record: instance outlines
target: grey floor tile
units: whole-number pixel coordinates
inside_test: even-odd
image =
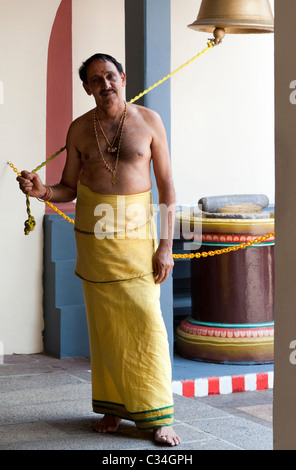
[[[59,386],[70,385],[90,384],[90,377],[87,381],[87,373],[79,375],[68,374],[62,371],[58,371],[53,374],[52,372],[31,375],[17,376],[0,377],[0,404],[5,397],[4,394],[7,393],[7,398],[11,397],[13,392],[22,392],[33,395],[34,394],[34,390],[55,388]]]
[[[50,439],[54,439],[66,437],[66,434],[55,427],[47,423],[38,421],[39,422],[19,424],[7,426],[0,426],[0,446],[11,444],[13,443],[17,445],[23,442],[28,441],[36,441]]]
[[[263,421],[268,421],[266,422],[272,423],[272,414],[273,410],[271,404],[266,404],[264,405],[258,405],[248,406],[238,407],[237,410],[242,412],[246,415],[250,415],[260,419],[261,423]]]
[[[91,403],[91,388],[90,384],[75,382],[75,383],[63,385],[49,386],[44,385],[42,388],[28,389],[13,391],[5,393],[0,393],[0,408],[5,405],[38,404],[43,403],[66,402],[70,402],[74,400],[85,400],[89,399]]]
[[[90,370],[90,360],[87,358],[71,358],[61,359],[41,354],[34,354],[32,355],[14,355],[4,356],[4,363],[0,365],[0,377],[13,375],[18,376],[61,371],[68,371],[71,373],[74,371],[85,371]]]
[[[207,420],[202,420],[197,423],[200,429],[209,434],[246,450],[272,450],[273,442],[272,430],[247,420],[229,415],[229,419],[223,419],[219,418]]]
[[[191,398],[195,401],[215,407],[223,410],[223,408],[235,408],[239,406],[243,406],[272,403],[273,401],[273,390],[266,390],[262,391],[258,391],[233,393],[224,395],[220,394],[206,397],[202,398]]]
[[[243,418],[254,422],[264,426],[272,430],[273,426],[272,420],[273,418],[273,390],[265,390],[261,391],[234,393],[227,395],[219,395],[200,398],[192,398],[192,400],[209,405],[231,415]]]
[[[208,405],[193,399],[180,396],[174,394],[175,419],[178,421],[183,421],[187,422],[188,418],[191,421],[194,416],[194,419],[201,419],[217,417],[222,417],[226,414],[224,411],[214,407],[208,406]]]
[[[8,445],[0,445],[0,450],[97,450],[116,449],[116,448],[112,439],[111,446],[101,440],[100,441],[96,439],[87,437],[79,437],[77,438],[70,438],[51,440],[48,439],[44,440],[34,441],[30,441],[19,443],[12,443]]]
[[[183,443],[182,448],[177,450],[185,450],[200,451],[204,450],[209,451],[221,451],[225,450],[226,451],[243,450],[242,448],[235,445],[229,442],[224,441],[220,439],[210,436],[207,440],[199,441],[187,442]]]
[[[52,419],[83,418],[89,418],[94,416],[92,409],[90,400],[80,400],[74,401],[67,401],[51,403],[52,402],[30,405],[22,405],[0,406],[0,425],[5,425],[29,422],[34,422],[38,420],[44,421],[48,421]]]

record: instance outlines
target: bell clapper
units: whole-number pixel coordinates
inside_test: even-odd
[[[214,36],[215,37],[209,40],[211,41],[213,46],[221,44],[223,39],[225,36],[226,35],[225,30],[224,28],[216,28],[213,33]]]

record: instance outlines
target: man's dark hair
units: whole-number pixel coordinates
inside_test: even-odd
[[[97,53],[92,56],[82,63],[81,67],[79,69],[79,75],[81,80],[85,83],[87,83],[87,69],[90,64],[94,61],[99,59],[104,61],[105,62],[110,61],[108,62],[112,62],[115,65],[117,69],[120,74],[123,73],[123,68],[121,64],[113,57],[107,54],[99,53]]]

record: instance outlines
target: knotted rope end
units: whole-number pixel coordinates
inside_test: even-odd
[[[25,222],[24,227],[25,225],[24,231],[25,235],[29,235],[30,232],[34,230],[36,223],[36,222],[33,216],[29,216],[29,217]]]

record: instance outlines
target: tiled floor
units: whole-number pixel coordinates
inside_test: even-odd
[[[143,451],[155,452],[161,450],[174,452],[177,448],[169,448],[155,444],[151,431],[139,431],[132,422],[123,421],[117,434],[97,434],[92,431],[92,425],[99,416],[93,413],[91,407],[91,377],[89,360],[84,358],[72,359],[59,359],[37,354],[38,355],[5,356],[4,364],[0,365],[0,450],[72,450]],[[191,398],[175,395],[175,429],[183,440],[177,451],[212,450],[271,450],[273,445],[271,414],[272,390],[256,392],[247,392],[228,395],[219,395],[202,398]]]
[[[194,400],[198,400],[199,402],[221,410],[234,416],[240,417],[267,427],[272,429],[273,398],[273,390],[263,390],[261,391],[257,391],[238,393],[234,393],[227,395],[222,395],[210,396],[202,398],[191,398]]]

